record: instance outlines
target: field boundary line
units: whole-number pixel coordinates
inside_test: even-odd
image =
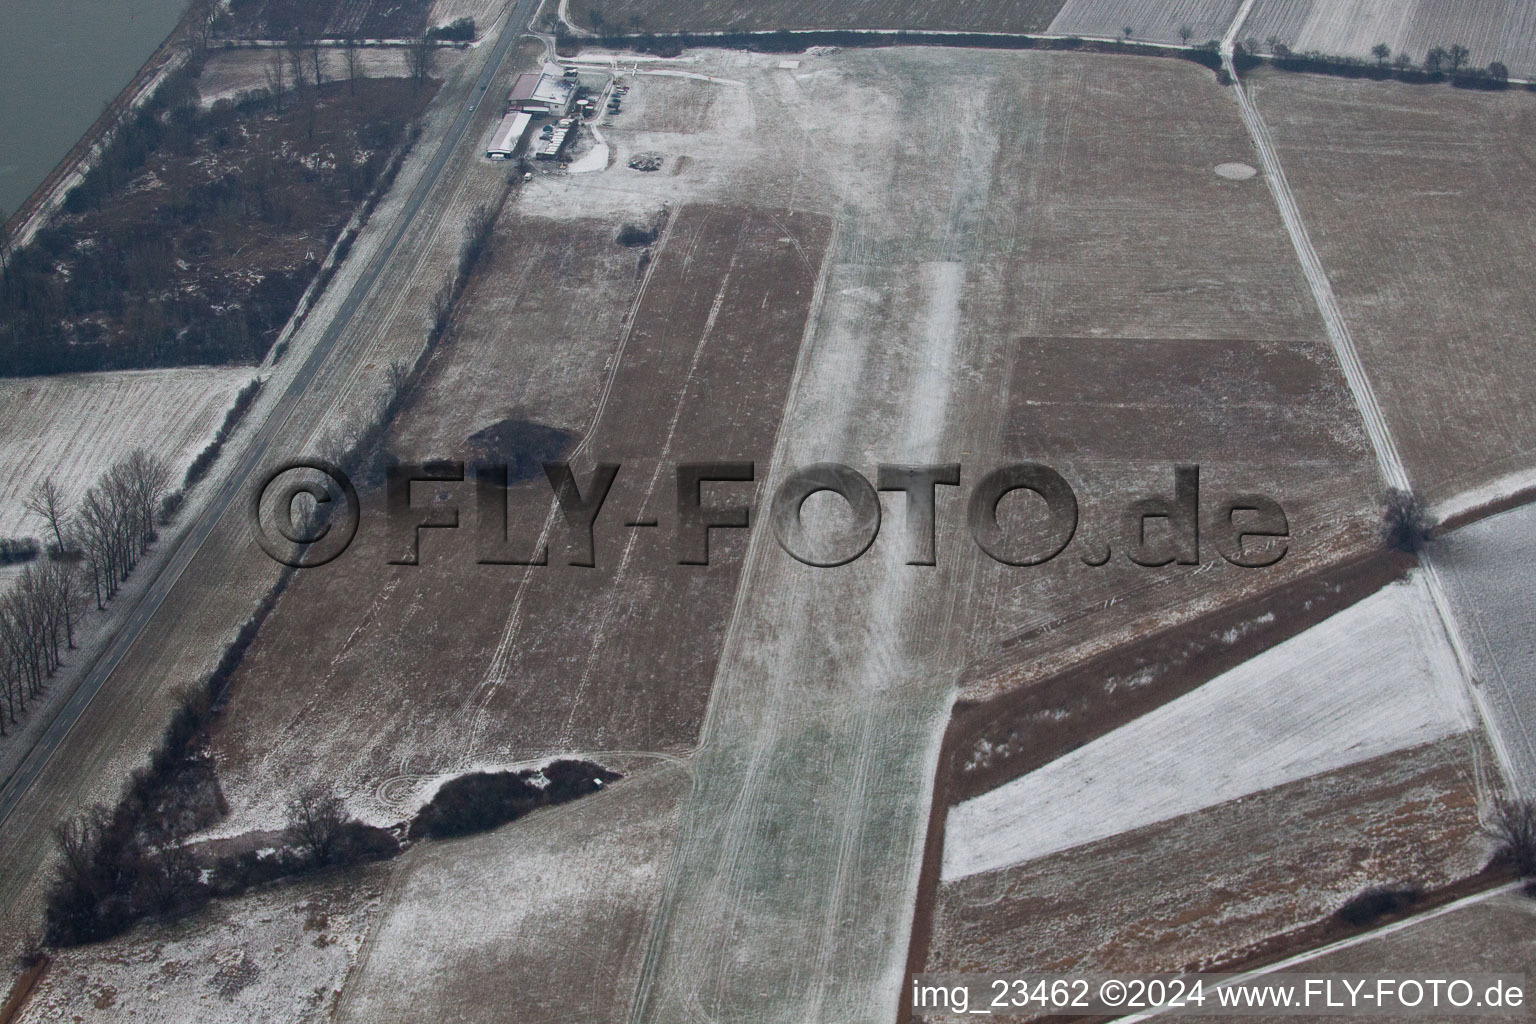
[[[1329,338],[1365,426],[1383,480],[1390,488],[1409,489],[1409,479],[1391,432],[1339,306],[1326,271],[1307,231],[1272,140],[1259,112],[1244,88],[1233,63],[1233,46],[1230,40],[1223,43],[1222,57],[1240,107],[1242,118],[1264,169],[1267,182],[1312,292]]]

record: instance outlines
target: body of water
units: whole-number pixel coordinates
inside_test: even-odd
[[[9,215],[30,195],[170,33],[187,7],[188,0],[0,0],[0,207]]]

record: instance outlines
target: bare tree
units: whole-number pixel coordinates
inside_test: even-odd
[[[308,48],[310,63],[310,69],[313,81],[317,87],[324,83],[321,41],[318,35],[309,37]]]
[[[410,41],[406,48],[407,68],[410,76],[418,89],[425,85],[432,72],[436,55],[436,43],[425,30]]]
[[[67,552],[63,536],[63,528],[68,516],[67,510],[62,491],[51,477],[37,483],[22,504],[25,509],[44,520],[55,536],[55,549],[60,556]]]
[[[1383,542],[1387,547],[1411,554],[1421,551],[1430,538],[1434,525],[1423,501],[1411,491],[1394,488],[1388,491],[1384,499]]]
[[[1495,802],[1482,826],[1483,832],[1498,844],[1498,854],[1509,861],[1522,878],[1536,874],[1536,801],[1512,798],[1501,798]]]
[[[1377,62],[1379,67],[1385,67],[1392,53],[1390,46],[1383,42],[1375,45],[1371,51]]]
[[[268,90],[274,102],[276,110],[281,112],[283,105],[283,98],[286,92],[287,86],[286,60],[282,52],[274,50],[268,60],[265,69],[265,77]]]
[[[1446,63],[1451,74],[1455,75],[1468,65],[1470,58],[1470,52],[1467,47],[1458,44],[1450,47],[1446,50]]]
[[[140,535],[146,542],[154,538],[154,515],[156,507],[169,488],[172,477],[171,469],[165,460],[142,449],[135,449],[124,462],[120,463],[124,476],[124,485],[134,506],[132,514]]]
[[[358,39],[353,35],[348,35],[344,40],[343,44],[344,62],[349,84],[349,94],[355,96],[356,82],[359,77],[363,76],[361,56]]]
[[[295,93],[302,92],[308,81],[307,53],[308,45],[307,37],[297,31],[292,31],[284,41],[283,50],[288,63],[289,73]]]
[[[474,269],[489,250],[498,214],[497,208],[493,204],[481,203],[473,210],[465,225],[464,236],[459,253],[458,274],[461,279],[466,278]]]
[[[452,312],[455,295],[455,289],[453,280],[446,280],[434,294],[431,303],[431,334],[435,338],[443,333],[448,327]]]
[[[341,799],[328,787],[322,784],[312,784],[287,803],[288,832],[293,841],[303,849],[313,864],[322,865],[330,863],[338,852],[344,828],[348,821]]]
[[[195,39],[201,50],[206,51],[210,45],[214,21],[218,14],[219,4],[218,0],[191,0],[189,7],[189,14],[193,28],[196,34]]]
[[[397,398],[403,394],[409,382],[411,372],[411,368],[408,362],[402,359],[396,359],[391,362],[387,370],[387,379],[389,391],[392,398]]]
[[[1187,46],[1194,34],[1194,29],[1189,24],[1182,24],[1178,30],[1178,34],[1183,44]]]

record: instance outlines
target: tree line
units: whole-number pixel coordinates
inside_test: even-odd
[[[66,501],[60,487],[50,478],[39,483],[25,501],[25,508],[45,522],[52,536],[47,558],[27,565],[13,585],[0,596],[0,737],[8,734],[62,663],[63,651],[74,648],[76,623],[93,599],[98,610],[116,594],[156,536],[156,515],[170,487],[171,470],[162,458],[137,449],[105,473],[72,508]]]
[[[1508,86],[1510,71],[1503,62],[1495,60],[1483,66],[1473,64],[1471,49],[1461,44],[1431,47],[1420,62],[1404,51],[1395,53],[1385,42],[1372,46],[1370,59],[1326,54],[1318,51],[1298,52],[1292,50],[1276,36],[1270,36],[1267,42],[1272,63],[1281,70],[1314,72],[1355,77],[1385,78],[1393,77],[1406,82],[1425,83],[1449,80],[1457,86],[1502,90]],[[1241,72],[1261,63],[1259,40],[1250,37],[1235,46],[1234,51],[1236,65]]]

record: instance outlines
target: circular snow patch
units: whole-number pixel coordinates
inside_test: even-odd
[[[1237,162],[1226,162],[1218,165],[1213,169],[1218,176],[1231,180],[1245,180],[1254,177],[1257,172],[1255,168],[1245,163]]]

